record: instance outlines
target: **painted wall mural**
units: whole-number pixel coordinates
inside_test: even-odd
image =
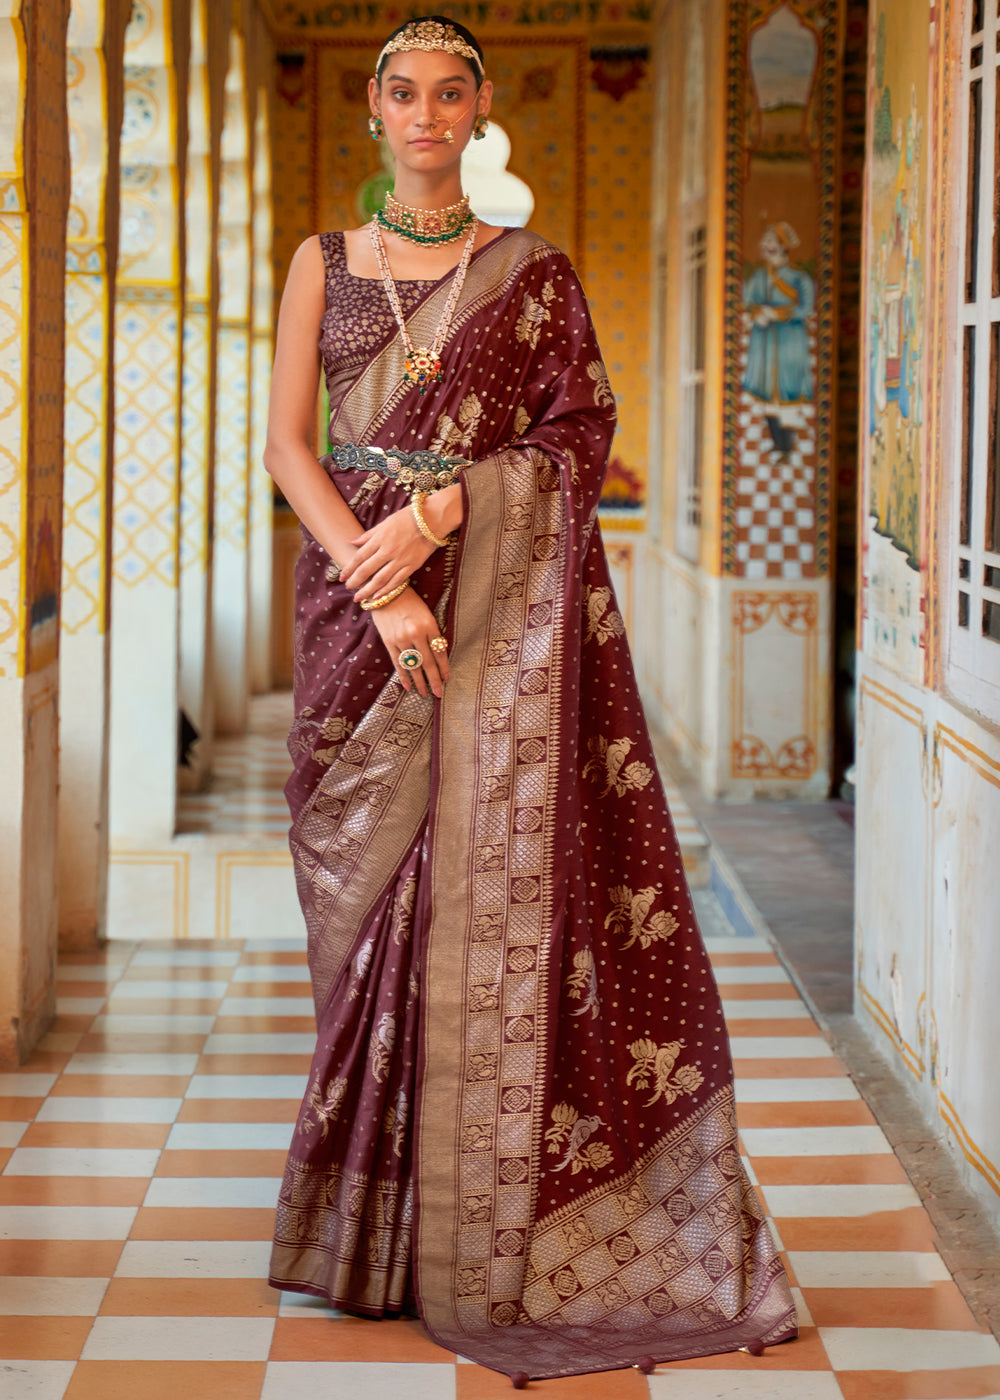
[[[649,367],[649,257],[653,97],[648,45],[652,29],[650,7],[642,4],[506,5],[485,0],[480,4],[451,4],[445,13],[470,25],[483,43],[495,88],[494,113],[511,143],[506,171],[512,180],[527,182],[535,199],[529,226],[569,253],[584,282],[619,409],[619,424],[602,505],[606,523],[618,528],[643,528],[647,490]],[[366,129],[366,85],[379,39],[408,13],[394,6],[285,3],[275,0],[269,7],[278,26],[275,125],[275,257],[279,292],[290,257],[301,239],[321,229],[356,226],[389,177]],[[600,25],[600,44],[594,42],[594,25]]]
[[[869,90],[870,154],[868,184],[870,219],[867,258],[868,287],[865,362],[865,487],[867,508],[864,541],[864,644],[867,651],[913,679],[922,673],[923,623],[920,546],[925,363],[925,253],[927,238],[924,198],[929,52],[924,37],[930,14],[926,0],[919,0],[911,13],[877,4],[872,11],[872,68]]]
[[[766,2],[731,8],[730,59],[734,109],[731,114],[726,347],[727,368],[726,435],[735,469],[724,484],[723,560],[726,571],[748,579],[805,579],[823,576],[829,568],[832,353],[833,347],[832,303],[837,15],[836,3]],[[734,107],[742,90],[742,109]]]

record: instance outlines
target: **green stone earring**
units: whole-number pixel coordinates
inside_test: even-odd
[[[372,114],[368,121],[368,128],[371,136],[374,141],[380,140],[384,133],[384,126],[381,118]]]
[[[485,114],[479,114],[476,119],[473,130],[473,137],[477,140],[482,140],[486,135],[488,128],[488,122]]]

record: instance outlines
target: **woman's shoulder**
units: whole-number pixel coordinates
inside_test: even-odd
[[[572,261],[564,251],[535,231],[525,227],[516,227],[503,230],[503,246],[510,256],[525,268],[535,268],[547,273],[568,271],[575,275]]]

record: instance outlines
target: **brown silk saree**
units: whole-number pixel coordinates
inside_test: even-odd
[[[331,561],[307,534],[299,566],[291,846],[307,925],[319,1040],[280,1195],[271,1282],[376,1317],[415,1306],[440,1345],[499,1371],[549,1377],[715,1353],[794,1337],[795,1312],[781,1264],[738,1153],[731,1063],[721,1004],[696,924],[595,519],[616,413],[583,293],[567,258],[530,232],[511,229],[475,254],[444,354],[445,380],[422,396],[401,386],[403,347],[381,304],[382,286],[348,275],[340,236],[323,236],[329,298],[321,342],[331,398],[331,441],[463,456],[464,525],[412,580],[450,641],[451,679],[440,702],[402,690],[368,617],[329,575]],[[365,527],[406,503],[401,487],[375,472],[340,470],[328,460],[331,476]],[[450,281],[400,284],[414,344],[431,340]]]

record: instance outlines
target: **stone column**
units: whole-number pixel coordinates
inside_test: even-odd
[[[26,1058],[54,1015],[57,929],[57,723],[64,349],[63,345],[65,234],[69,190],[66,127],[66,40],[69,0],[34,0],[32,6],[8,2],[0,12],[0,217],[0,1064],[13,1065]]]
[[[169,840],[174,831],[177,776],[179,610],[178,587],[184,248],[183,198],[185,179],[187,58],[190,28],[188,5],[178,0],[134,8],[126,35],[119,264],[115,314],[115,454],[113,528],[110,817],[112,839],[138,842]]]
[[[126,13],[123,6],[99,6],[72,0],[68,39],[67,94],[72,183],[68,224],[65,297],[66,341],[59,741],[59,928],[61,948],[76,951],[94,945],[105,928],[108,840],[109,592],[111,452],[113,439],[112,314],[117,253],[118,189],[118,148],[122,115],[122,62]]]

